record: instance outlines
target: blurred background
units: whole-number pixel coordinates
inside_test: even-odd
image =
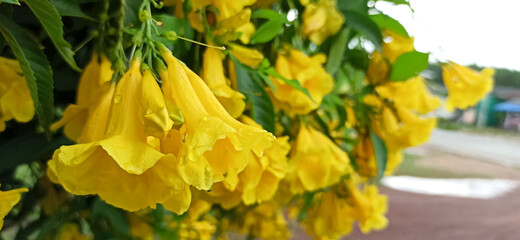
[[[430,141],[424,145],[407,150],[403,163],[394,176],[383,179],[382,192],[389,195],[389,227],[385,230],[364,235],[357,231],[346,239],[504,239],[520,239],[520,61],[518,61],[520,32],[512,29],[512,24],[520,22],[520,16],[514,12],[520,7],[520,1],[508,0],[487,1],[479,0],[410,0],[412,11],[407,6],[378,2],[375,7],[401,22],[414,38],[417,51],[430,52],[431,67],[423,73],[436,92],[442,94],[445,89],[442,83],[440,66],[434,62],[449,59],[477,70],[490,66],[496,70],[494,91],[475,107],[462,111],[458,110],[451,113],[439,110],[438,128],[433,131]]]

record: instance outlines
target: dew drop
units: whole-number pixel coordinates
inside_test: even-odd
[[[115,103],[120,103],[122,100],[122,96],[121,95],[117,95],[116,97],[115,95],[114,102]]]

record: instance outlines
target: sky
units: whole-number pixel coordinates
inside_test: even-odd
[[[414,10],[413,14],[408,6],[401,5],[397,6],[387,2],[381,1],[376,2],[376,8],[401,22],[411,36],[415,36],[415,45],[417,51],[430,52],[430,61],[434,60],[445,61],[450,60],[464,65],[475,64],[480,66],[506,68],[520,71],[520,0],[409,0]]]

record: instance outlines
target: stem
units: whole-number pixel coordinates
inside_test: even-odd
[[[225,46],[216,46],[210,45],[193,40],[179,36],[176,37],[182,40],[190,42],[204,46],[220,50],[226,50]]]

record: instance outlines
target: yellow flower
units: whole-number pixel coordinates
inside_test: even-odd
[[[132,237],[136,238],[140,240],[153,240],[154,238],[154,230],[152,226],[147,222],[145,218],[142,217],[137,214],[127,214],[128,218],[130,227],[130,232],[132,236]]]
[[[309,4],[305,6],[305,10],[303,14],[303,26],[302,24],[303,35],[307,37],[308,36],[311,41],[317,45],[321,45],[329,36],[332,36],[338,32],[341,28],[344,22],[344,16],[340,13],[336,7],[336,0],[318,0],[317,2]]]
[[[238,182],[238,173],[242,171],[248,163],[252,153],[261,157],[265,148],[269,148],[274,140],[274,136],[264,130],[245,125],[230,116],[202,79],[185,66],[178,62],[169,50],[164,47],[160,50],[168,65],[167,78],[163,80],[163,91],[167,100],[175,104],[181,111],[185,120],[179,136],[183,136],[183,144],[178,153],[179,164],[178,168],[181,175],[184,180],[198,189],[209,190],[214,182],[223,181],[233,188]]]
[[[254,25],[250,21],[251,13],[251,9],[247,8],[230,17],[219,22],[215,30],[212,32],[213,36],[221,42],[227,43],[227,42],[236,40],[238,38],[243,44],[248,44],[251,36],[254,33],[255,29]]]
[[[384,59],[382,55],[377,51],[374,51],[371,56],[369,65],[367,71],[367,78],[368,82],[372,85],[377,85],[385,83],[388,79],[387,78],[389,71],[390,67],[386,59]]]
[[[160,137],[171,128],[172,123],[168,116],[161,90],[149,70],[144,70],[144,77],[140,71],[140,60],[134,60],[129,70],[121,79],[117,85],[109,115],[106,132],[103,138],[92,142],[68,146],[63,146],[54,152],[53,159],[48,162],[48,176],[55,182],[62,184],[67,191],[77,195],[97,194],[108,203],[129,211],[135,211],[148,207],[154,208],[157,203],[162,203],[166,209],[180,213],[184,212],[188,208],[191,196],[189,188],[178,174],[176,167],[178,162],[174,155],[161,153],[148,143],[154,136]]]
[[[358,172],[363,176],[370,178],[376,177],[378,172],[378,168],[377,163],[375,158],[375,154],[372,142],[368,135],[363,135],[359,137],[358,143],[354,147],[353,152],[354,158],[358,167]]]
[[[20,200],[22,191],[23,192],[28,192],[28,188],[22,188],[18,189],[15,189],[7,191],[0,191],[0,230],[2,229],[4,221],[4,218]]]
[[[350,233],[352,229],[352,223],[355,221],[354,210],[348,203],[345,198],[342,198],[336,195],[335,191],[329,191],[327,192],[322,192],[318,193],[314,196],[312,205],[309,207],[307,216],[301,223],[309,234],[315,236],[316,239],[338,239],[342,236]]]
[[[73,223],[64,223],[60,228],[56,237],[57,240],[89,240],[93,238],[91,237],[83,234],[79,231],[79,227],[77,224]]]
[[[322,133],[308,126],[301,126],[300,131],[295,141],[290,155],[289,168],[288,173],[286,178],[289,182],[291,186],[291,192],[295,194],[301,193],[305,191],[312,191],[332,185],[336,183],[340,180],[341,176],[346,174],[351,171],[348,155],[344,152],[327,137]]]
[[[225,107],[228,112],[232,117],[237,118],[241,115],[245,107],[245,96],[231,88],[228,83],[230,81],[225,77],[221,54],[218,50],[211,48],[207,48],[203,56],[203,72],[202,76],[208,86],[215,95],[221,104]]]
[[[211,191],[201,195],[206,200],[213,203],[219,203],[223,208],[228,209],[237,206],[241,201],[246,205],[258,203],[272,199],[278,188],[279,182],[285,175],[287,167],[287,155],[290,149],[288,141],[288,137],[278,137],[270,148],[266,148],[262,157],[252,156],[246,168],[238,175],[239,181],[236,189],[222,183],[218,183],[214,184]],[[261,126],[256,123],[251,119],[242,115],[241,120],[246,124],[261,129]]]
[[[448,92],[448,97],[446,103],[446,108],[451,112],[454,108],[465,109],[474,105],[482,99],[492,90],[494,82],[493,76],[494,74],[494,70],[489,68],[485,68],[479,73],[469,68],[450,62],[450,63],[442,65],[443,79]]]
[[[385,40],[382,47],[383,55],[392,63],[401,55],[404,53],[410,52],[414,50],[414,37],[407,38],[388,30],[384,31]]]
[[[333,85],[333,79],[321,66],[326,60],[324,55],[320,54],[310,57],[299,51],[290,48],[287,55],[282,54],[278,54],[275,66],[276,71],[284,77],[290,80],[294,79],[298,81],[302,87],[308,90],[312,99],[305,94],[289,85],[280,79],[271,76],[272,83],[276,87],[276,91],[272,90],[268,91],[272,97],[273,101],[275,105],[290,113],[299,114],[306,114],[320,106],[323,96],[332,91]]]
[[[273,201],[268,201],[257,205],[253,208],[247,207],[247,208],[242,205],[238,207],[234,215],[230,217],[230,224],[226,230],[231,231],[236,231],[245,235],[254,237],[259,239],[274,240],[282,240],[291,238],[291,233],[288,228],[284,215],[280,205]]]
[[[232,55],[237,58],[237,60],[241,62],[242,64],[255,68],[261,63],[264,58],[263,54],[257,50],[241,46],[242,45],[234,44],[229,44],[230,48],[229,50]]]
[[[352,181],[348,181],[347,185],[354,207],[356,217],[360,223],[360,228],[363,233],[368,233],[373,230],[381,230],[387,227],[388,223],[388,219],[384,215],[387,211],[387,199],[385,195],[378,194],[378,190],[377,186],[373,185],[369,185],[364,187],[364,192],[361,192]]]
[[[436,109],[441,105],[440,100],[436,97],[430,94],[426,86],[422,77],[418,76],[412,78],[405,81],[397,82],[389,82],[383,85],[377,86],[375,90],[382,97],[392,101],[396,105],[403,108],[414,110],[422,114],[427,113]]]
[[[31,97],[30,91],[26,80],[23,76],[23,72],[19,65],[18,61],[1,57],[0,58],[0,73],[2,76],[0,80],[0,132],[4,131],[6,126],[5,122],[14,119],[19,122],[29,122],[34,116],[35,111],[33,99]]]
[[[380,123],[379,132],[388,149],[396,150],[419,145],[425,142],[429,139],[431,131],[436,127],[436,118],[423,118],[416,115],[410,110],[397,106],[396,106],[396,111],[394,112],[387,107],[383,108]]]
[[[257,0],[235,0],[231,1],[227,0],[212,0],[212,4],[219,10],[219,19],[226,19],[236,14],[241,11],[244,7],[254,4]]]
[[[107,121],[112,98],[115,90],[115,85],[110,83],[113,73],[110,61],[104,56],[100,56],[94,54],[90,62],[86,67],[80,79],[77,94],[77,104],[72,104],[67,107],[62,118],[51,126],[51,130],[56,130],[64,126],[64,132],[67,137],[79,143],[84,143],[96,140],[102,137],[106,128],[105,124]]]

